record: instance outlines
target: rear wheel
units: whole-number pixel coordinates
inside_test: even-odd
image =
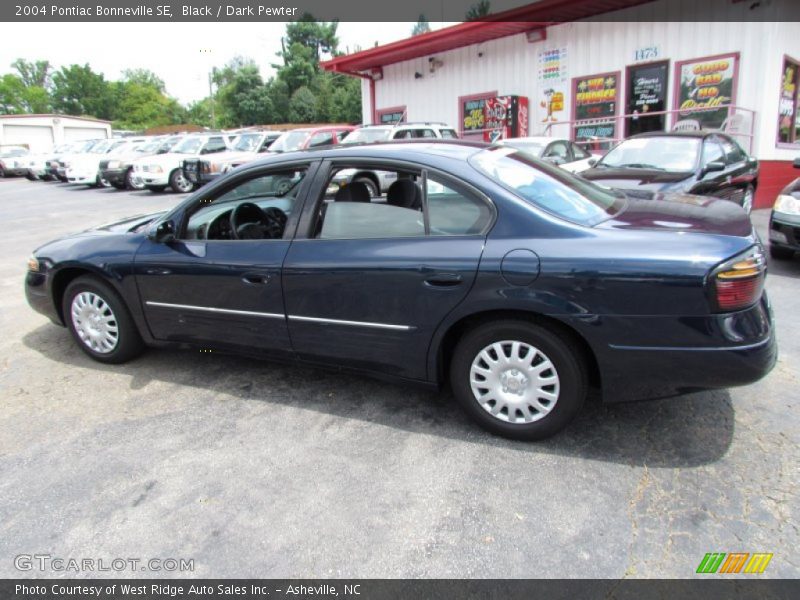
[[[169,183],[172,190],[178,193],[188,193],[193,190],[194,186],[192,182],[185,178],[181,169],[176,169],[170,174]]]
[[[503,320],[484,324],[469,332],[461,339],[456,347],[451,364],[451,383],[455,396],[466,412],[483,427],[493,433],[513,439],[536,440],[551,436],[566,426],[580,410],[586,395],[587,377],[583,362],[561,337],[546,328],[525,321]]]
[[[769,250],[771,257],[778,260],[788,260],[793,258],[794,254],[794,250],[791,249],[773,245],[770,245]]]
[[[98,278],[91,276],[81,276],[69,284],[65,292],[62,303],[63,315],[70,331],[81,350],[97,361],[107,363],[123,363],[137,356],[144,350],[144,344],[125,303],[112,288]]]

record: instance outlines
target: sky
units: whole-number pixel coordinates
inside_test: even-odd
[[[122,70],[129,68],[142,68],[151,70],[164,80],[168,93],[184,104],[201,99],[208,95],[208,74],[212,66],[221,66],[238,54],[255,59],[265,79],[273,73],[269,63],[277,61],[276,53],[280,51],[280,39],[285,31],[285,23],[246,22],[242,23],[165,22],[159,23],[34,23],[0,24],[2,41],[0,45],[0,74],[12,72],[11,63],[17,58],[49,60],[56,68],[64,65],[89,63],[93,70],[104,74],[107,80],[119,79]],[[363,49],[408,37],[414,24],[401,22],[371,23],[341,22],[338,28],[340,50],[352,52],[358,45]],[[435,29],[452,24],[431,22],[431,28]]]

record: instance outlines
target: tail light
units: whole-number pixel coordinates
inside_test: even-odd
[[[716,312],[730,312],[746,308],[754,304],[760,299],[764,285],[766,273],[766,260],[761,246],[753,246],[748,250],[728,260],[717,267],[711,272],[710,281]]]

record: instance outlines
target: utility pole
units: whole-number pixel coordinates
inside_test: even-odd
[[[209,88],[209,95],[211,115],[211,125],[212,129],[216,129],[215,103],[213,92],[213,81],[214,67],[212,67],[210,72],[208,76]]]

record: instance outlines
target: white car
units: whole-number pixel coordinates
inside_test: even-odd
[[[542,136],[533,136],[535,137],[509,138],[498,141],[497,145],[507,145],[552,163],[570,172],[577,173],[587,169],[600,157],[591,154],[572,141],[564,138],[557,138]]]
[[[133,181],[136,186],[141,185],[154,192],[160,192],[169,187],[174,191],[180,193],[187,193],[193,190],[195,184],[184,176],[182,169],[182,162],[188,158],[194,158],[227,150],[230,143],[228,136],[221,134],[189,134],[168,153],[141,158],[133,161]]]
[[[126,139],[111,139],[94,147],[87,153],[75,156],[69,161],[69,165],[66,169],[66,176],[69,183],[85,184],[94,187],[109,187],[109,183],[103,179],[100,170],[100,162],[113,156],[123,155],[132,151],[135,147],[143,142],[145,138],[128,138]]]
[[[50,152],[31,154],[27,156],[28,162],[26,175],[29,180],[44,180],[50,178],[51,174],[48,168],[55,157],[65,154],[71,150],[72,144],[66,143],[55,146]]]
[[[457,139],[458,136],[454,128],[444,123],[432,122],[418,122],[381,125],[367,125],[354,130],[342,140],[341,145],[378,143],[396,140],[421,139]],[[385,193],[391,185],[398,178],[396,172],[378,171],[355,169],[344,169],[337,173],[332,182],[333,188],[344,186],[352,182],[359,182],[365,185],[371,197],[378,197]]]
[[[251,131],[239,134],[232,148],[209,157],[202,159],[186,159],[183,164],[184,176],[198,186],[212,181],[237,166],[255,160],[261,154],[267,152],[272,143],[281,136],[281,132],[273,131]]]
[[[0,151],[0,177],[26,175],[27,169],[28,149],[20,146],[5,146]]]

